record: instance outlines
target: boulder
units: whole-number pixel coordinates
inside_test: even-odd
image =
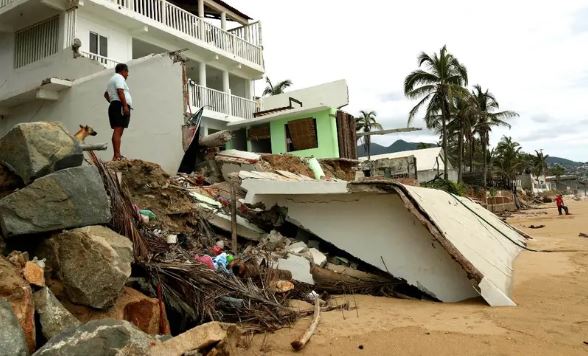
[[[83,161],[83,153],[77,140],[68,133],[64,127],[57,123],[42,122],[20,123],[14,127],[0,139],[0,161],[21,178],[26,185],[35,179],[56,171],[66,168],[80,166]]]
[[[215,347],[223,350],[225,355],[235,354],[237,344],[241,333],[235,324],[216,322],[210,322],[195,327],[177,336],[162,342],[159,342],[151,347],[150,354],[153,356],[181,356],[187,354],[194,354],[199,351],[203,354],[208,354],[208,351]]]
[[[43,336],[48,340],[69,328],[79,326],[80,322],[63,306],[53,294],[49,288],[46,287],[34,293],[35,309],[38,315]]]
[[[46,243],[52,247],[44,250],[57,255],[40,257],[46,257],[48,262],[54,265],[63,284],[65,293],[72,302],[100,309],[105,309],[111,307],[120,295],[127,280],[131,273],[131,263],[133,259],[132,243],[129,239],[103,226],[89,226],[59,233],[50,238]]]
[[[0,298],[0,356],[24,356],[29,355],[29,352],[25,336],[19,322],[13,311],[11,304],[7,300]]]
[[[40,267],[37,263],[31,261],[27,261],[22,269],[22,273],[25,279],[28,283],[36,286],[41,287],[45,286],[44,269]]]
[[[84,166],[61,170],[38,179],[28,186],[9,195],[0,200],[0,226],[5,237],[59,230],[69,228],[108,223],[111,219],[109,199],[107,195],[100,175],[94,166]]]
[[[112,307],[105,310],[97,310],[86,306],[73,304],[64,299],[64,307],[68,309],[76,318],[83,322],[100,319],[106,319],[125,320],[130,322],[142,331],[150,335],[165,334],[170,332],[169,323],[166,316],[165,307],[161,311],[159,301],[157,298],[151,298],[136,290],[129,287],[124,287],[123,292]]]
[[[50,340],[41,348],[35,354],[35,356],[77,356],[100,355],[135,356],[142,355],[147,355],[149,351],[149,347],[156,342],[154,338],[140,331],[128,322],[109,319],[104,319],[100,320],[94,320],[75,328],[68,329]]]
[[[1,198],[12,193],[15,189],[20,188],[23,186],[22,180],[15,174],[6,167],[0,163],[0,198]]]
[[[26,339],[29,352],[34,351],[36,344],[36,338],[33,300],[31,286],[20,276],[20,269],[17,268],[6,259],[0,255],[0,298],[4,298],[11,304],[14,314],[19,322]],[[0,329],[3,327],[0,324]]]

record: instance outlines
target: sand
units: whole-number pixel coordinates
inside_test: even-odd
[[[359,306],[357,311],[335,311],[324,313],[316,333],[304,350],[297,353],[304,355],[530,355],[588,355],[588,238],[577,237],[579,232],[588,233],[588,200],[580,202],[566,201],[573,215],[559,217],[553,203],[514,215],[507,221],[533,237],[528,247],[540,249],[572,250],[568,252],[541,253],[524,251],[515,261],[514,272],[513,298],[518,307],[494,308],[487,306],[481,298],[458,303],[438,303],[356,295],[345,298]],[[254,336],[248,350],[242,350],[243,355],[279,355],[292,354],[290,342],[303,332],[310,322],[310,318],[299,320],[292,328],[280,330],[272,334]],[[545,224],[545,228],[537,229],[527,228],[531,225]]]

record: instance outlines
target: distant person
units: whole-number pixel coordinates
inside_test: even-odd
[[[121,153],[121,144],[123,132],[129,125],[132,107],[132,100],[126,80],[129,74],[128,67],[125,63],[118,63],[115,68],[115,73],[111,78],[107,84],[107,88],[104,94],[105,99],[110,103],[108,113],[110,125],[113,130],[112,141],[114,154],[112,160],[115,161],[126,159]]]
[[[560,215],[562,215],[562,210],[566,212],[564,213],[567,215],[569,215],[568,207],[564,204],[562,195],[561,194],[557,194],[555,200],[559,214]]]

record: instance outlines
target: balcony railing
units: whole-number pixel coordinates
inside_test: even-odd
[[[112,59],[92,53],[81,51],[79,52],[82,56],[98,62],[107,68],[114,68],[119,62],[116,61]]]
[[[261,38],[259,31],[259,24],[250,29],[240,28],[232,32],[226,31],[203,20],[199,17],[181,8],[163,0],[106,0],[121,7],[134,12],[171,28],[198,40],[205,42],[217,48],[258,65],[263,66],[263,62],[262,49],[257,40]],[[255,42],[248,42],[248,39]]]
[[[190,84],[189,88],[190,98],[190,104],[196,107],[200,107],[204,106],[210,110],[245,119],[251,119],[256,108],[256,104],[255,101],[244,98],[213,89],[194,84]]]
[[[0,0],[0,8],[7,6],[12,3],[18,1],[16,0]]]

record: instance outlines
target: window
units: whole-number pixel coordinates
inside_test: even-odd
[[[108,57],[107,42],[107,38],[98,34],[94,32],[90,32],[89,45],[89,51],[90,53],[98,55],[102,57]]]
[[[316,119],[312,118],[306,118],[304,119],[294,120],[287,123],[285,128],[286,132],[286,140],[287,152],[316,148],[318,147],[317,129],[316,124]]]

